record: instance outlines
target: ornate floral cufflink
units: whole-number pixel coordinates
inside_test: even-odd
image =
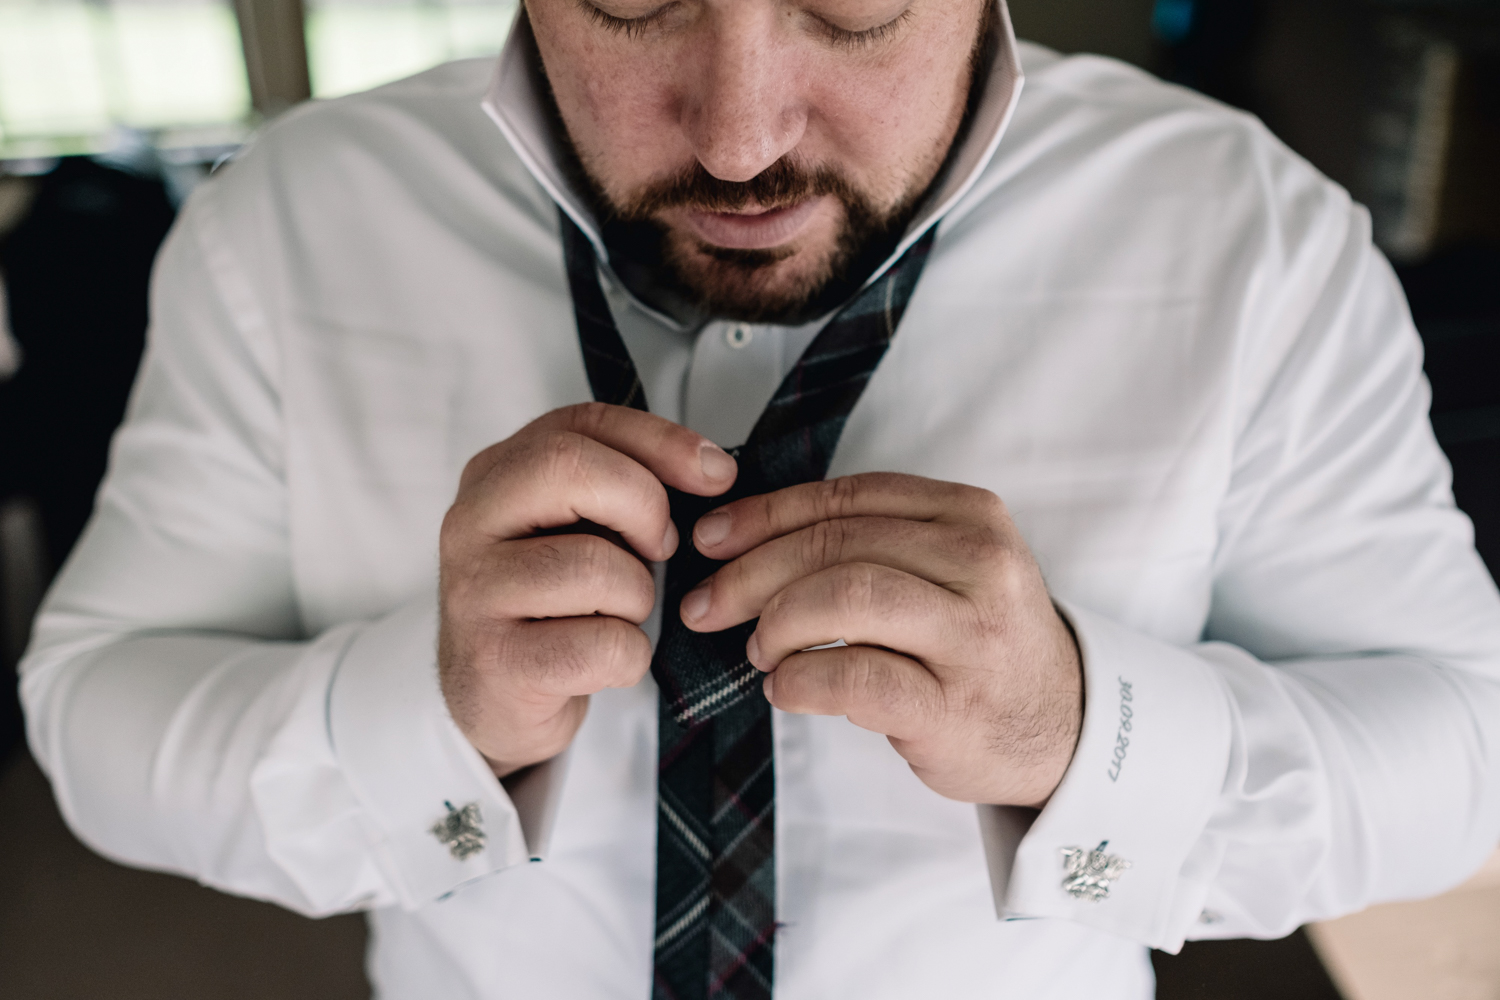
[[[1100,842],[1095,849],[1086,851],[1077,847],[1062,848],[1063,861],[1067,874],[1062,883],[1062,888],[1076,898],[1099,902],[1107,899],[1112,884],[1127,869],[1131,867],[1131,862],[1105,852],[1108,840]]]
[[[485,845],[486,835],[483,829],[481,813],[478,802],[472,802],[456,810],[451,803],[445,800],[444,804],[448,811],[447,816],[430,828],[430,832],[442,843],[448,847],[451,854],[455,859],[462,861],[482,851]]]

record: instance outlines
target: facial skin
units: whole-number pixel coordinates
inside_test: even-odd
[[[526,10],[565,131],[606,216],[606,226],[662,260],[668,284],[715,315],[753,321],[806,319],[834,304],[888,253],[944,162],[963,121],[980,34],[990,26],[988,0],[532,0]]]

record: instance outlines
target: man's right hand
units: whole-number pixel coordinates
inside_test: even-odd
[[[438,661],[443,693],[457,725],[500,777],[557,755],[568,745],[583,720],[591,693],[636,684],[650,667],[651,645],[640,627],[654,606],[654,584],[645,560],[666,560],[679,544],[663,483],[700,496],[719,496],[733,484],[737,471],[733,458],[700,435],[652,414],[593,402],[552,411],[468,461],[456,499],[444,519],[441,534],[441,614]],[[593,533],[537,533],[582,521],[595,522],[617,533],[632,551]]]

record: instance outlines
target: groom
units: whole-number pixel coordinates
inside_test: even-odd
[[[1176,950],[1187,937],[1279,936],[1308,921],[1453,885],[1500,840],[1500,599],[1475,554],[1429,426],[1418,342],[1392,271],[1370,244],[1367,213],[1247,117],[1106,59],[1062,56],[1014,41],[1002,5],[980,0],[529,0],[497,66],[471,61],[286,115],[191,198],[156,267],[151,344],[92,524],[48,600],[23,671],[32,743],[75,831],[108,855],[316,914],[365,909],[373,931],[369,968],[382,1000],[501,997],[1148,998],[1148,946]]]

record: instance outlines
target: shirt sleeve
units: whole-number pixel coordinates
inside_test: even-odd
[[[216,888],[273,901],[312,916],[376,905],[419,906],[470,880],[524,861],[543,850],[559,761],[534,770],[511,797],[451,721],[435,677],[436,594],[423,595],[378,620],[343,624],[315,637],[303,634],[291,564],[275,347],[253,293],[216,229],[212,182],[196,193],[161,252],[155,274],[148,350],[92,521],[44,604],[21,674],[31,745],[74,832],[98,852],[125,863],[193,876]],[[477,836],[444,842],[433,829],[446,820],[445,799]]]
[[[984,806],[982,818],[1001,915],[1068,919],[1173,952],[1189,937],[1279,937],[1303,924],[1385,901],[1435,894],[1463,880],[1500,841],[1500,783],[1494,779],[1500,736],[1500,599],[1472,544],[1472,527],[1452,501],[1449,468],[1431,433],[1420,346],[1395,275],[1369,241],[1367,215],[1345,201],[1329,252],[1296,261],[1258,341],[1245,349],[1232,479],[1220,506],[1220,539],[1203,642],[1185,647],[1153,638],[1081,607],[1059,602],[1078,635],[1085,671],[1086,715],[1075,757],[1056,793],[1035,819]],[[1101,899],[1065,888],[1065,851],[1096,850],[1121,862]]]

